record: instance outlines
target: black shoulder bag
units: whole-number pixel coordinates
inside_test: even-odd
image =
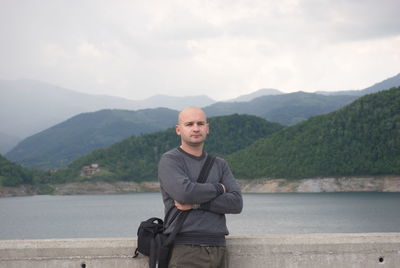
[[[137,232],[138,239],[137,240],[137,247],[133,258],[137,257],[139,253],[149,257],[149,267],[152,268],[158,267],[159,268],[167,268],[171,254],[173,244],[176,236],[179,232],[190,211],[183,211],[177,210],[171,219],[173,220],[177,217],[176,222],[177,220],[174,230],[169,234],[164,234],[165,227],[164,224],[170,211],[165,216],[164,221],[159,218],[153,217],[145,221],[141,222]],[[204,183],[207,178],[215,159],[215,157],[208,155],[197,180],[198,183]]]

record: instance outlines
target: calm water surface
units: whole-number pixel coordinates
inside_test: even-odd
[[[400,193],[314,193],[312,194],[244,194],[244,208],[242,213],[238,215],[227,215],[229,229],[232,235],[251,234],[328,233],[371,232],[400,232]],[[56,238],[124,237],[136,237],[136,231],[140,221],[153,216],[162,217],[163,210],[160,193],[135,193],[137,194],[113,195],[50,196],[40,196],[0,198],[0,239],[33,239]]]

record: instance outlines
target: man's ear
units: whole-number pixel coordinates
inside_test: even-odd
[[[175,126],[176,134],[180,136],[180,126],[178,125]]]

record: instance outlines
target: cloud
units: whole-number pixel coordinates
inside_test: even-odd
[[[334,90],[366,87],[399,72],[400,54],[399,50],[400,20],[398,14],[400,1],[394,0],[345,0],[288,0],[276,1],[254,0],[178,0],[164,1],[158,0],[140,1],[122,0],[111,2],[105,0],[63,1],[44,0],[18,1],[6,0],[0,4],[0,59],[0,79],[31,78],[90,93],[115,95],[136,99],[148,97],[155,94],[188,95],[206,94],[217,99],[229,98],[265,87],[272,87],[287,91],[300,90]]]

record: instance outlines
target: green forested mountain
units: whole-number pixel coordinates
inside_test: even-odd
[[[283,125],[293,125],[307,119],[312,116],[323,114],[336,110],[350,103],[358,98],[360,96],[349,96],[345,95],[333,96],[328,96],[320,94],[300,92],[286,94],[263,96],[254,99],[248,102],[219,102],[211,105],[204,108],[205,112],[210,116],[226,115],[234,113],[255,115],[263,118],[269,121],[279,123]]]
[[[80,114],[71,118],[64,122],[30,137],[20,143],[6,155],[8,159],[25,167],[47,169],[65,167],[79,157],[99,148],[105,147],[133,135],[137,135],[162,130],[172,126],[176,123],[177,111],[164,108],[148,109],[135,111],[123,110],[103,110],[96,112]]]
[[[80,180],[106,180],[110,181],[119,180],[139,181],[156,179],[156,168],[161,154],[172,148],[177,147],[180,143],[180,138],[176,135],[174,127],[166,130],[159,132],[126,139],[107,148],[98,150],[75,161],[66,169],[58,171],[54,176],[53,181],[62,182]],[[206,149],[210,154],[219,155],[226,155],[247,147],[256,140],[277,131],[283,127],[278,124],[268,122],[263,119],[247,115],[236,115],[210,118],[210,134],[207,140]],[[82,168],[95,163],[99,165],[99,170],[94,172],[94,174],[85,176],[82,173]]]
[[[400,87],[365,96],[339,110],[329,114],[315,117],[291,127],[286,128],[268,137],[259,140],[246,149],[236,152],[228,157],[237,178],[258,178],[262,177],[279,178],[294,178],[360,175],[400,174]]]
[[[13,186],[24,183],[29,184],[33,182],[33,178],[32,174],[20,166],[13,163],[8,160],[1,155],[0,156],[0,186]]]

